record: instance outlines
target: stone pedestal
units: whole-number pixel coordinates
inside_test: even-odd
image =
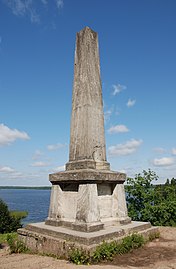
[[[46,220],[46,224],[57,226],[62,226],[69,227],[72,229],[89,232],[99,230],[104,228],[104,225],[119,224],[119,223],[124,224],[130,222],[130,218],[128,217],[125,197],[125,193],[123,184],[125,180],[126,174],[108,171],[85,169],[81,169],[79,170],[74,170],[56,173],[50,175],[50,179],[52,186],[50,206],[48,219]]]

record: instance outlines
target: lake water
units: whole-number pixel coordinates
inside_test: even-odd
[[[0,189],[0,199],[1,199],[8,205],[9,209],[9,210],[28,211],[28,216],[21,222],[25,225],[28,223],[39,222],[43,221],[47,218],[48,214],[49,205],[50,199],[50,190],[25,189]]]

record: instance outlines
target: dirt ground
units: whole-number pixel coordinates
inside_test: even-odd
[[[25,254],[9,254],[7,249],[0,249],[0,269],[62,269],[80,268],[102,269],[102,268],[109,269],[176,269],[176,228],[164,227],[160,227],[160,238],[153,241],[144,246],[144,247],[121,256],[116,256],[112,262],[107,262],[97,265],[83,266],[79,266],[72,264],[67,261],[54,259],[54,258],[35,255]]]

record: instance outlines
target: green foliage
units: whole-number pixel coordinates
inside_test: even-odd
[[[15,218],[20,220],[25,218],[26,216],[27,218],[28,212],[26,211],[10,211],[10,215]]]
[[[17,237],[14,237],[12,234],[8,234],[7,237],[7,242],[10,248],[10,253],[28,253],[29,251],[29,250],[25,245],[25,244],[17,239]]]
[[[116,242],[110,242],[112,243],[104,242],[99,246],[97,247],[95,252],[93,254],[93,258],[92,256],[93,261],[97,262],[103,260],[112,260],[113,255],[114,256],[116,248]]]
[[[114,255],[121,255],[128,252],[132,250],[140,247],[144,245],[145,241],[143,236],[138,234],[133,234],[123,238],[121,242],[114,241],[109,243],[110,242],[104,242],[99,246],[95,250],[92,255],[88,254],[87,254],[83,251],[79,249],[77,249],[73,250],[70,254],[69,260],[74,263],[78,265],[83,264],[97,263],[103,260],[112,260]]]
[[[11,232],[13,233],[8,233],[0,234],[0,245],[8,243],[7,244],[9,245],[10,249],[10,253],[19,253],[23,252],[28,253],[30,252],[28,248],[24,245],[24,243],[18,240],[17,233],[15,232]]]
[[[17,229],[22,227],[22,226],[20,222],[22,217],[20,216],[20,212],[19,214],[15,213],[10,213],[9,209],[8,211],[8,207],[0,198],[0,233],[8,233],[12,232],[17,231]],[[23,214],[22,214],[23,216],[25,215]]]
[[[120,243],[115,241],[111,242],[112,243],[105,242],[99,246],[97,248],[93,255],[92,259],[94,262],[98,262],[102,260],[112,260],[114,255],[121,255],[130,251],[133,249],[135,249],[141,247],[145,242],[145,241],[142,235],[136,234],[132,234],[132,235],[125,237]]]
[[[149,234],[149,239],[148,237],[149,241],[153,241],[154,239],[158,239],[160,236],[160,232],[158,231],[159,232],[154,232]]]
[[[14,239],[17,239],[17,233],[15,232],[11,232],[13,233],[8,233],[0,234],[0,244],[4,244],[7,243],[7,238],[10,234]]]
[[[149,169],[148,171],[143,170],[143,175],[137,174],[134,179],[129,177],[127,180],[126,192],[127,190],[127,199],[128,211],[129,215],[133,220],[138,221],[150,221],[152,225],[163,226],[176,226],[176,180],[173,178],[171,182],[167,179],[165,185],[155,185],[151,184],[158,179],[157,175]]]
[[[69,258],[70,261],[78,265],[83,264],[84,264],[88,265],[90,261],[90,256],[86,254],[83,250],[79,249],[75,249],[71,251]]]

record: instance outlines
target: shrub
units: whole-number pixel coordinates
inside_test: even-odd
[[[128,252],[134,249],[141,247],[145,242],[144,237],[141,235],[137,234],[133,234],[123,238],[121,242],[113,241],[109,243],[110,242],[104,242],[96,248],[92,255],[88,254],[86,254],[83,250],[77,249],[73,250],[70,254],[69,260],[74,263],[78,265],[81,264],[86,264],[95,263],[99,262],[103,260],[112,260],[114,255],[120,255]]]
[[[22,217],[17,217],[10,213],[9,209],[8,211],[8,207],[0,198],[0,233],[9,233],[17,230],[17,229],[22,227],[21,222],[20,224],[21,218]]]
[[[8,233],[0,234],[0,244],[6,244],[7,242],[7,238],[9,235],[10,234],[12,237],[17,239],[17,233],[16,232],[12,232],[12,233]]]
[[[12,234],[8,234],[7,237],[7,242],[10,248],[10,252],[11,254],[14,253],[23,253],[21,252],[25,253],[30,251],[29,250],[25,245],[25,244],[17,239],[17,236],[15,236]]]
[[[144,237],[141,235],[137,234],[133,234],[123,238],[121,242],[114,241],[109,243],[107,242],[105,242],[96,248],[96,250],[93,255],[93,261],[100,262],[98,261],[105,260],[112,260],[114,255],[121,255],[130,251],[133,249],[135,249],[141,247],[145,242]]]
[[[132,220],[137,221],[150,221],[152,225],[161,226],[176,226],[176,179],[172,178],[171,182],[167,179],[166,183],[162,185],[155,185],[151,184],[158,179],[157,175],[149,169],[148,171],[143,170],[143,174],[138,174],[133,178],[128,178],[127,181],[126,191],[127,193],[127,199],[128,213]]]
[[[79,249],[75,249],[70,252],[69,261],[70,261],[78,265],[82,264],[86,264],[88,265],[90,261],[90,256],[86,254],[83,250]]]

